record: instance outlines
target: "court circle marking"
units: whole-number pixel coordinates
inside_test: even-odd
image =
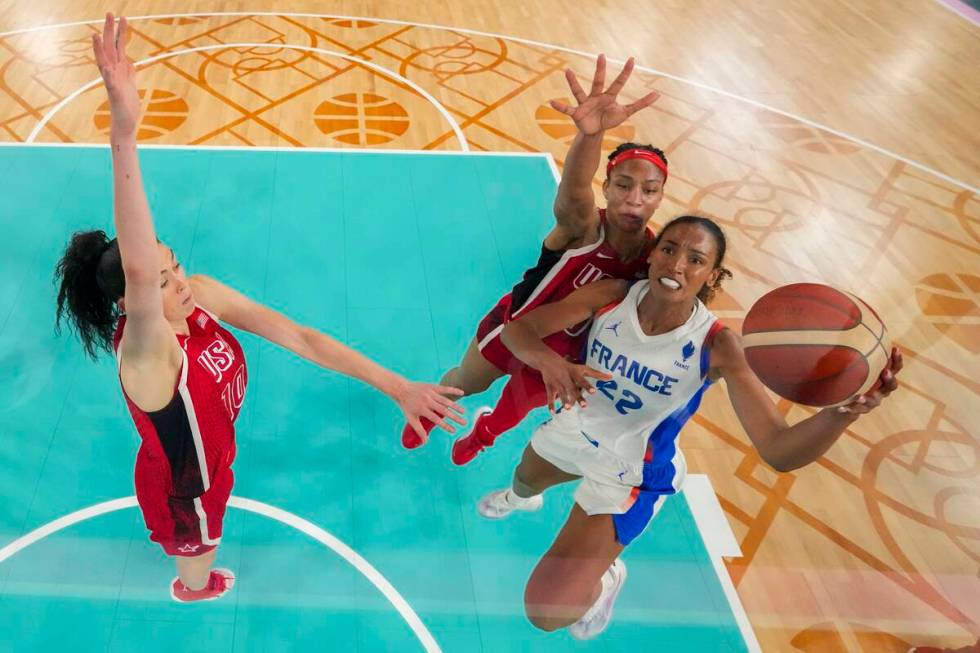
[[[190,53],[246,47],[273,49],[289,49],[316,53],[336,57],[362,65],[377,72],[383,76],[395,79],[410,87],[434,106],[449,124],[459,144],[461,151],[468,152],[470,148],[460,126],[444,106],[426,90],[411,80],[377,64],[343,53],[316,47],[299,45],[275,43],[236,42],[203,46],[164,53],[135,62],[134,65],[137,69],[159,61]],[[31,145],[49,121],[64,107],[86,91],[102,84],[102,78],[100,77],[86,83],[65,97],[46,113],[37,124],[24,142]]]
[[[441,653],[441,649],[430,632],[409,604],[382,574],[354,550],[330,533],[313,523],[287,511],[255,500],[234,496],[227,501],[230,507],[258,514],[296,529],[329,548],[355,568],[378,589],[399,613],[416,636],[427,653]],[[138,506],[135,495],[96,504],[60,517],[16,539],[0,549],[0,564],[22,550],[48,536],[80,522],[113,512]]]

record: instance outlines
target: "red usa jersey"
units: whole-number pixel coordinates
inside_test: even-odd
[[[536,265],[525,272],[523,279],[511,291],[507,322],[541,305],[560,301],[578,288],[602,279],[615,278],[631,281],[647,277],[648,266],[647,259],[653,246],[655,235],[651,228],[646,228],[647,241],[642,250],[634,259],[626,263],[621,262],[618,255],[605,238],[606,214],[604,209],[600,209],[599,237],[596,242],[579,248],[560,251],[549,250],[542,246],[542,252]],[[568,336],[575,337],[585,333],[590,322],[586,321],[565,331]]]
[[[142,443],[139,459],[153,466],[169,468],[169,473],[162,474],[168,495],[180,498],[199,497],[211,487],[212,480],[230,467],[235,453],[234,424],[244,400],[247,383],[247,370],[243,352],[237,340],[212,314],[197,306],[186,320],[190,335],[176,335],[183,357],[173,397],[168,405],[159,410],[147,413],[138,408],[122,390]],[[121,316],[114,335],[114,345],[118,361],[119,347],[126,324],[126,316]]]

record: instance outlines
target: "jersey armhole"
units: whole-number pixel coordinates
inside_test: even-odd
[[[713,345],[715,338],[720,331],[726,328],[722,322],[716,319],[709,328],[706,334],[701,348],[700,367],[701,377],[706,378],[710,369],[710,351]]]

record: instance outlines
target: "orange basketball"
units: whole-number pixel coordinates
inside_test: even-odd
[[[744,349],[749,365],[766,386],[779,395],[796,403],[813,406],[833,406],[847,403],[872,389],[890,359],[891,347],[885,326],[874,310],[855,295],[822,284],[800,283],[780,287],[766,294],[753,305],[746,316],[742,328]]]

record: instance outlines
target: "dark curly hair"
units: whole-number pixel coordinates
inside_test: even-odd
[[[60,335],[62,318],[66,319],[71,329],[77,333],[88,355],[95,360],[100,350],[111,354],[113,333],[120,313],[117,302],[125,294],[125,279],[117,239],[110,239],[103,230],[75,232],[55,270],[55,283],[59,285],[55,329]]]
[[[732,272],[723,266],[723,263],[727,248],[727,238],[719,225],[709,218],[697,215],[682,215],[671,220],[662,228],[657,236],[654,246],[655,248],[663,237],[674,225],[687,224],[692,224],[700,226],[710,233],[716,242],[717,254],[713,269],[721,270],[714,283],[710,285],[706,284],[699,290],[697,297],[705,304],[710,303],[721,288],[723,281],[733,277]]]

